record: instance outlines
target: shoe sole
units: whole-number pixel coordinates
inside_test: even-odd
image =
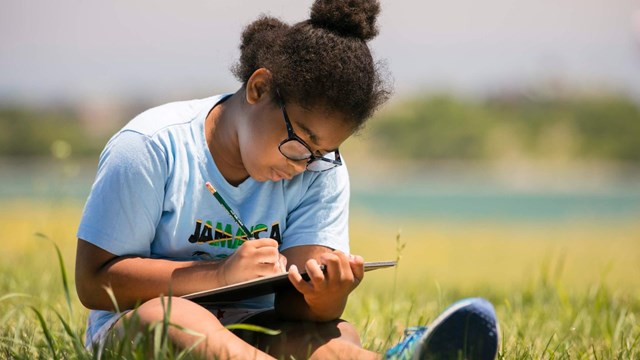
[[[414,354],[413,360],[469,359],[474,360],[495,360],[499,341],[498,328],[494,307],[488,301],[480,298],[472,298],[459,301],[446,310],[432,322],[420,342],[422,344],[421,349]]]

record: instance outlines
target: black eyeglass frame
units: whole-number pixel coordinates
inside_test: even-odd
[[[335,160],[327,158],[323,156],[316,156],[313,152],[308,144],[297,135],[294,131],[285,108],[284,101],[278,89],[276,91],[277,99],[282,112],[288,134],[287,138],[280,142],[278,149],[282,155],[291,160],[296,161],[307,160],[306,169],[313,172],[323,172],[342,165],[339,149],[335,149]],[[281,150],[283,145],[292,141],[296,141],[305,147],[309,153],[309,157],[301,158],[300,159],[291,157]],[[314,170],[309,168],[310,165],[317,161],[325,161],[333,166],[320,170]]]

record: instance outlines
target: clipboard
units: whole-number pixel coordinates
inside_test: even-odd
[[[279,274],[258,278],[218,288],[192,293],[181,297],[201,304],[232,302],[274,293],[280,290],[294,288],[288,278],[288,272]],[[378,262],[365,262],[364,267],[365,272],[383,268],[396,266],[397,261],[380,261]],[[305,273],[301,273],[303,279],[309,281],[309,276]]]

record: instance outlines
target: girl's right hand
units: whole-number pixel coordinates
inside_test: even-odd
[[[276,240],[268,238],[262,238],[247,241],[240,246],[235,252],[225,259],[221,270],[221,283],[225,285],[229,285],[257,278],[285,272],[287,260],[278,250],[278,244]]]

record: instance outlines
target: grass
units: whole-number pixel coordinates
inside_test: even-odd
[[[499,359],[640,359],[640,225],[630,222],[595,222],[581,221],[552,225],[469,223],[419,223],[415,221],[394,221],[392,226],[385,225],[386,220],[361,214],[351,222],[352,252],[363,255],[367,260],[388,260],[400,255],[400,267],[367,273],[365,281],[352,295],[344,317],[352,322],[360,329],[364,347],[381,352],[401,338],[404,327],[426,324],[435,317],[450,303],[462,297],[483,296],[494,303],[501,322],[502,342]],[[87,312],[78,301],[74,290],[73,269],[75,246],[75,232],[81,211],[79,204],[23,202],[1,203],[0,218],[3,248],[0,275],[0,358],[31,359],[35,358],[88,359],[98,357],[82,349]],[[102,358],[182,358],[190,355],[173,351],[169,345],[147,351],[144,338],[116,353],[104,353]],[[162,337],[163,327],[158,327],[150,336]],[[399,239],[397,223],[403,226]]]

